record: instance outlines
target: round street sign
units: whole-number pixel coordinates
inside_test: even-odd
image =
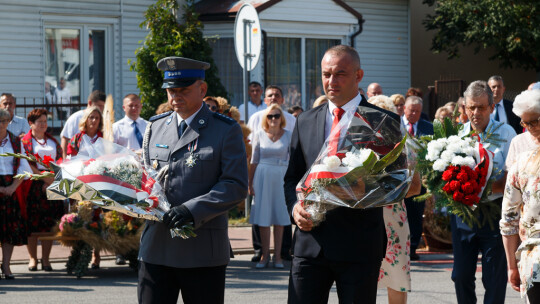
[[[250,71],[254,69],[258,62],[261,50],[262,33],[258,16],[256,9],[250,4],[245,3],[239,10],[236,17],[234,29],[235,37],[235,49],[237,58],[242,68]],[[247,66],[244,66],[246,61]]]

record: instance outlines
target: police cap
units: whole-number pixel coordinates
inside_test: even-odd
[[[205,76],[205,71],[210,67],[209,63],[181,57],[167,57],[160,60],[157,64],[158,69],[165,71],[162,89],[188,87],[198,80],[204,80]]]

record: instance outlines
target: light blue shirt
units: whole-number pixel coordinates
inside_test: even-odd
[[[511,141],[516,135],[515,131],[512,127],[505,123],[498,122],[491,118],[486,130],[480,134],[481,141],[486,149],[494,153],[493,162],[493,170],[492,176],[497,180],[504,176],[504,172],[507,171],[505,164]],[[489,143],[489,138],[487,142],[484,142],[486,131],[491,131],[495,137],[505,141],[494,143]],[[471,130],[470,122],[465,123],[463,128],[459,135],[462,136],[468,134]],[[489,197],[492,199],[502,197],[502,193],[496,193]],[[494,132],[493,130],[495,127],[501,125]]]

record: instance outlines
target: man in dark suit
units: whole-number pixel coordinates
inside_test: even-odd
[[[202,102],[207,90],[207,85],[203,80],[208,63],[179,57],[168,57],[158,61],[158,68],[166,72],[163,86],[167,91],[169,105],[175,110],[151,118],[144,137],[143,146],[143,157],[146,165],[152,166],[155,170],[168,172],[163,184],[171,208],[163,217],[163,222],[148,221],[141,237],[139,256],[138,295],[139,303],[176,303],[180,291],[184,303],[224,303],[225,273],[230,257],[230,243],[228,237],[228,211],[247,196],[247,170],[246,153],[241,128],[234,120],[209,110]],[[171,238],[170,229],[192,222],[197,237],[185,239],[179,237]]]
[[[506,88],[504,87],[503,77],[496,75],[490,77],[488,81],[488,85],[492,91],[495,107],[491,115],[491,119],[505,123],[509,125],[515,130],[516,134],[523,133],[523,128],[520,124],[521,119],[512,111],[513,106],[513,102],[509,100],[503,98],[504,93]]]
[[[303,113],[299,115],[291,140],[289,166],[285,176],[285,194],[288,207],[293,219],[297,226],[294,237],[294,255],[290,276],[288,298],[288,303],[327,303],[330,289],[335,281],[337,288],[337,293],[341,303],[375,303],[377,282],[381,261],[385,254],[386,242],[385,228],[381,208],[374,208],[362,210],[339,207],[327,212],[325,221],[315,228],[309,214],[297,199],[295,189],[297,184],[314,162],[331,130],[344,112],[355,113],[359,105],[384,111],[368,103],[358,92],[358,85],[363,77],[363,71],[360,67],[360,59],[355,49],[348,46],[338,45],[327,50],[321,64],[324,91],[330,102]],[[399,125],[399,115],[385,111],[393,120]]]
[[[426,135],[433,135],[434,132],[432,123],[421,118],[423,103],[421,98],[417,96],[411,95],[406,98],[402,120],[403,125],[407,131],[411,136],[418,137]],[[425,206],[425,202],[415,202],[413,197],[405,198],[405,202],[407,211],[407,216],[409,223],[411,238],[411,249],[410,254],[411,260],[419,260],[419,255],[415,252],[419,245],[423,229],[423,215]],[[427,191],[422,187],[421,195]]]

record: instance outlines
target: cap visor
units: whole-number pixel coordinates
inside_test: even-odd
[[[172,80],[164,81],[163,85],[162,86],[163,89],[172,88],[179,88],[191,86],[193,84],[198,80],[196,79],[192,80]]]

